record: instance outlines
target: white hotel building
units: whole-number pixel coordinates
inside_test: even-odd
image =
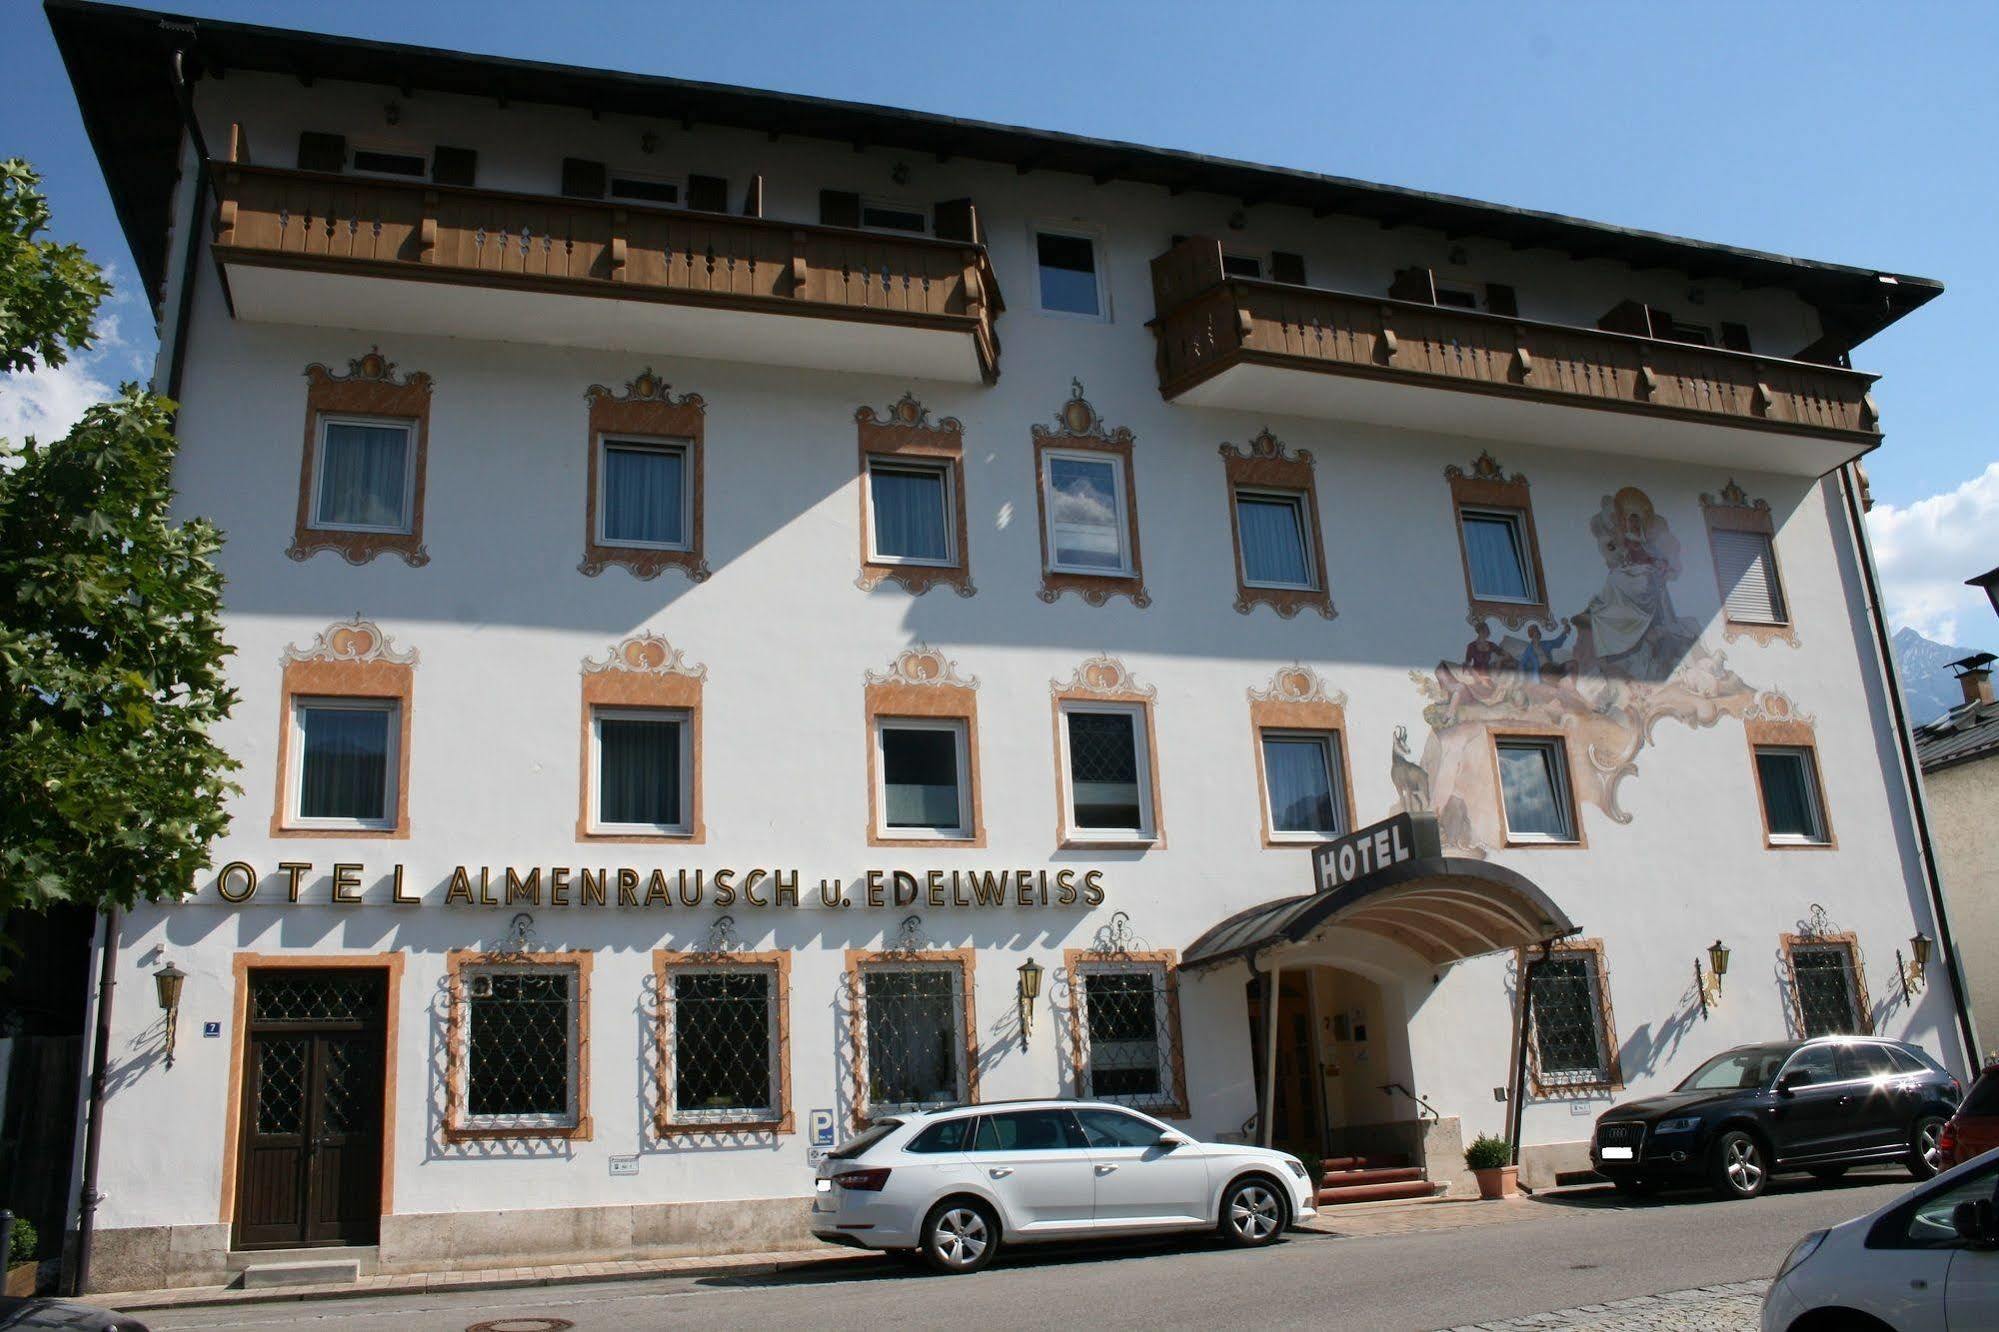
[[[189,896],[117,919],[107,1091],[98,1114],[93,1287],[213,1284],[260,1253],[325,1246],[389,1272],[780,1247],[803,1238],[812,1159],[827,1138],[904,1105],[1064,1093],[1127,1100],[1189,1129],[1402,1169],[1330,1178],[1328,1201],[1462,1188],[1461,1146],[1482,1131],[1514,1139],[1530,1186],[1585,1170],[1593,1115],[1735,1043],[1847,1028],[1912,1040],[1961,1073],[1969,1037],[1860,533],[1860,458],[1882,441],[1874,384],[1848,352],[1940,290],[1936,283],[1337,178],[914,112],[51,1],[46,6],[163,337],[158,385],[180,401],[179,505],[220,523],[236,708],[221,737],[242,763],[231,828]],[[1387,830],[1315,880],[1311,848],[1403,813]],[[152,979],[169,964],[186,977],[171,1014]],[[1926,973],[1906,965],[1915,935],[1938,941]]]

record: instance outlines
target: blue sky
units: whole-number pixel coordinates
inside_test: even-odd
[[[1946,294],[1859,350],[1855,364],[1880,373],[1886,444],[1870,458],[1876,540],[1897,621],[1970,645],[1999,648],[1999,620],[1960,581],[1999,562],[1999,438],[1982,392],[1999,294],[1999,172],[1987,137],[1999,122],[1999,5],[1721,4],[1108,4],[1015,0],[1010,5],[566,0],[559,6],[440,0],[349,0],[340,7],[278,0],[188,0],[183,9],[204,16],[765,87],[1111,137],[1366,178],[1804,256],[1941,278]],[[41,11],[31,0],[0,3],[0,155],[27,155],[44,173],[60,233],[128,276],[131,266]],[[0,385],[0,436],[55,423],[92,387],[137,373],[151,355],[151,330],[142,303],[117,303],[117,341],[58,386]]]

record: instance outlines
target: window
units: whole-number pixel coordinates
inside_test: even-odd
[[[774,1124],[786,1116],[781,1054],[782,972],[778,965],[745,965],[734,961],[712,964],[669,963],[661,968],[667,1004],[664,1069],[667,1082],[661,1117],[664,1126],[686,1128]]]
[[[1872,1079],[1900,1075],[1896,1060],[1886,1047],[1866,1042],[1857,1042],[1838,1048],[1838,1058],[1842,1080]]]
[[[900,204],[864,200],[861,205],[860,224],[865,229],[901,232],[922,235],[929,231],[929,222],[927,210]]]
[[[1097,243],[1091,236],[1043,231],[1036,234],[1041,308],[1045,311],[1099,318],[1106,314],[1100,288]]]
[[[687,446],[683,443],[668,443],[631,439],[604,438],[601,442],[598,542],[607,545],[683,551],[689,549],[691,520]]]
[[[951,565],[957,564],[955,535],[954,468],[947,462],[909,462],[870,455],[867,460],[871,559],[879,562]]]
[[[1967,1250],[1971,1247],[1955,1226],[1955,1211],[1961,1204],[1992,1203],[1999,1194],[1999,1168],[1987,1165],[1955,1179],[1903,1205],[1869,1233],[1867,1247],[1948,1250]],[[1883,1233],[1889,1222],[1897,1229]],[[1989,1260],[1978,1259],[1981,1268]]]
[[[1085,1108],[1075,1112],[1091,1148],[1150,1148],[1156,1145],[1161,1137],[1158,1125],[1132,1115],[1104,1109]]]
[[[1125,490],[1122,459],[1113,455],[1049,451],[1043,453],[1043,481],[1050,566],[1054,571],[1101,575],[1127,575],[1131,573],[1127,517],[1123,509]]]
[[[1234,493],[1242,579],[1247,586],[1310,590],[1317,586],[1311,553],[1310,530],[1304,495],[1292,492],[1239,489]]]
[[[1477,309],[1479,304],[1477,292],[1474,288],[1436,281],[1432,286],[1436,305],[1467,309]]]
[[[1792,944],[1788,951],[1793,977],[1800,1029],[1805,1037],[1865,1032],[1866,1028],[1852,944],[1838,940]]]
[[[1179,1054],[1176,977],[1168,962],[1132,960],[1089,961],[1073,951],[1067,959],[1078,1005],[1077,1094],[1083,1098],[1112,1101],[1143,1109],[1183,1113],[1179,1081]]]
[[[1466,508],[1459,513],[1468,569],[1474,596],[1479,600],[1533,604],[1540,600],[1533,575],[1523,515],[1515,511]]]
[[[978,1152],[1087,1151],[1088,1145],[1074,1112],[1064,1109],[1040,1109],[987,1115],[980,1118],[971,1151]]]
[[[288,780],[295,799],[292,822],[299,827],[366,829],[388,829],[396,826],[400,702],[394,699],[341,697],[293,699],[293,770]]]
[[[486,961],[461,967],[456,977],[459,1020],[455,1075],[463,1097],[458,1128],[518,1130],[576,1128],[580,1122],[579,1071],[580,972],[576,966],[550,963],[508,964]]]
[[[1495,741],[1508,838],[1513,843],[1569,843],[1577,840],[1565,745],[1559,738],[1503,738]]]
[[[1815,758],[1809,746],[1758,746],[1754,750],[1757,778],[1761,794],[1767,838],[1773,844],[1824,845],[1829,841],[1819,795]]]
[[[956,719],[883,718],[877,720],[878,769],[883,786],[877,806],[881,813],[881,835],[892,837],[964,838],[971,834],[966,723]]]
[[[1222,259],[1223,270],[1226,276],[1259,280],[1262,276],[1262,261],[1256,256],[1224,252]]]
[[[874,961],[859,964],[866,1116],[963,1102],[969,1099],[968,1054],[971,1027],[966,998],[966,969],[960,961]]]
[[[410,532],[413,459],[412,428],[410,422],[321,415],[312,506],[312,526],[323,529],[368,532],[403,533]]]
[[[977,1124],[977,1118],[969,1116],[934,1123],[909,1142],[904,1150],[919,1154],[955,1153],[968,1150],[973,1131]]]
[[[1066,780],[1068,834],[1078,839],[1103,838],[1150,840],[1155,835],[1148,755],[1147,719],[1142,705],[1065,703],[1061,708],[1062,765]]]
[[[1564,1088],[1613,1085],[1619,1080],[1616,1064],[1615,1037],[1610,1025],[1600,948],[1593,942],[1556,949],[1544,961],[1529,953],[1522,956],[1531,977],[1531,1011],[1533,1072],[1537,1088],[1545,1092]]]
[[[1772,538],[1765,532],[1716,528],[1710,534],[1725,614],[1730,621],[1754,624],[1777,625],[1787,623],[1787,611],[1778,578]]]
[[[1834,1048],[1829,1045],[1807,1046],[1798,1051],[1785,1065],[1779,1079],[1790,1078],[1799,1085],[1824,1085],[1840,1080],[1843,1075],[1837,1064]]]
[[[373,148],[357,145],[353,149],[351,163],[355,173],[423,179],[429,175],[429,167],[424,154],[385,148]]]
[[[1260,734],[1270,830],[1273,840],[1296,840],[1315,843],[1340,834],[1344,821],[1345,796],[1339,788],[1339,774],[1344,770],[1338,755],[1338,733],[1267,731]]]
[[[593,826],[594,831],[685,835],[691,824],[688,795],[692,784],[692,748],[688,741],[689,713],[651,708],[599,707],[592,711],[593,777],[594,781]]]
[[[612,198],[676,207],[682,200],[681,185],[675,180],[633,172],[612,172],[608,179],[608,194]]]

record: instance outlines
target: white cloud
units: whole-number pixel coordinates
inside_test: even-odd
[[[99,376],[99,356],[88,353],[70,358],[61,368],[42,367],[31,373],[0,374],[0,438],[18,443],[31,434],[45,442],[61,438],[76,422],[86,408],[109,397],[113,387]]]
[[[1999,462],[1994,462],[1978,475],[1949,491],[1902,506],[1878,503],[1866,518],[1881,578],[1890,624],[1912,627],[1929,639],[1953,646],[1974,646],[1996,637],[1991,606],[1982,590],[1965,586],[1964,580],[1999,565]]]

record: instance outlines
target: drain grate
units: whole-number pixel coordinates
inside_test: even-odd
[[[516,1316],[487,1320],[469,1326],[464,1332],[565,1332],[575,1326],[572,1322],[563,1318],[543,1316]]]

